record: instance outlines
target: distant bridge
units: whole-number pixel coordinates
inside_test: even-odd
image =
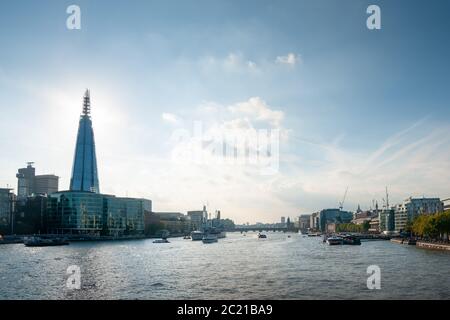
[[[277,227],[268,227],[250,226],[248,227],[238,227],[233,230],[233,231],[238,232],[298,232],[298,228]]]

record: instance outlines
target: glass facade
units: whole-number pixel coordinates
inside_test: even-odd
[[[397,205],[395,212],[395,231],[400,232],[405,231],[409,221],[410,222],[417,216],[421,214],[434,214],[438,213],[443,212],[444,208],[443,202],[438,198],[409,198],[401,204]]]
[[[71,191],[86,191],[98,193],[100,192],[99,185],[94,136],[92,125],[92,121],[90,117],[90,94],[87,90],[84,97],[83,112],[80,118],[75,151],[70,188]]]
[[[7,227],[10,225],[11,211],[13,209],[12,206],[13,197],[12,190],[8,188],[0,188],[0,230],[4,228],[1,227]]]
[[[139,234],[143,234],[144,230],[144,214],[151,211],[151,201],[146,199],[122,198],[90,192],[80,192],[66,191],[55,193],[49,196],[48,207],[48,222],[51,233],[85,234],[115,236]]]

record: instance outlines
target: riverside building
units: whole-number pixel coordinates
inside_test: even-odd
[[[444,208],[443,202],[438,198],[414,198],[410,197],[401,204],[397,205],[395,209],[395,232],[401,232],[405,231],[407,224],[411,221],[417,216],[421,214],[433,214],[443,212]]]
[[[33,166],[34,162],[28,162],[26,168],[22,168],[18,169],[16,176],[18,180],[17,191],[18,192],[17,197],[19,201],[23,201],[28,197],[33,195],[44,194],[50,194],[58,191],[59,177],[52,174],[38,175],[34,174],[36,169]]]
[[[0,188],[0,233],[4,233],[9,230],[10,224],[11,226],[12,213],[14,210],[14,194],[12,193],[12,189],[8,188]]]

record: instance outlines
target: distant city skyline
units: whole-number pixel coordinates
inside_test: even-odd
[[[98,171],[103,193],[152,199],[155,211],[187,212],[208,205],[208,211],[221,210],[222,217],[233,219],[236,223],[277,222],[283,216],[292,218],[327,208],[337,208],[348,185],[349,189],[343,209],[369,208],[375,198],[381,207],[387,185],[392,205],[410,197],[450,197],[450,117],[448,81],[450,46],[447,40],[450,23],[444,13],[450,11],[449,2],[377,1],[382,13],[382,30],[366,29],[366,9],[371,1],[196,1],[132,2],[78,1],[82,14],[81,30],[66,30],[67,2],[29,1],[2,3],[0,7],[0,74],[1,128],[0,189],[8,185],[17,191],[16,171],[31,160],[38,171],[60,176],[59,189],[69,190],[74,150],[83,93],[87,87],[91,90],[92,116],[96,142]],[[179,129],[193,133],[195,122],[201,122],[207,133],[233,128],[275,129],[280,131],[279,173],[265,176],[252,165],[198,164],[172,160],[173,151],[183,146],[172,136]]]

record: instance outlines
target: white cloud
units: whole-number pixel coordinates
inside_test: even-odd
[[[163,113],[161,116],[163,120],[164,121],[168,123],[175,124],[177,124],[179,121],[178,117],[175,115],[171,113]]]
[[[284,117],[284,113],[279,110],[273,110],[268,106],[266,102],[259,97],[251,97],[248,101],[240,102],[228,107],[232,114],[240,114],[244,115],[249,116],[253,119],[259,121],[263,121],[268,123],[272,126],[277,128],[280,127],[282,121]]]
[[[275,62],[278,64],[285,64],[293,66],[300,63],[301,62],[301,58],[300,55],[297,55],[293,53],[288,53],[287,55],[283,56],[277,56]]]

